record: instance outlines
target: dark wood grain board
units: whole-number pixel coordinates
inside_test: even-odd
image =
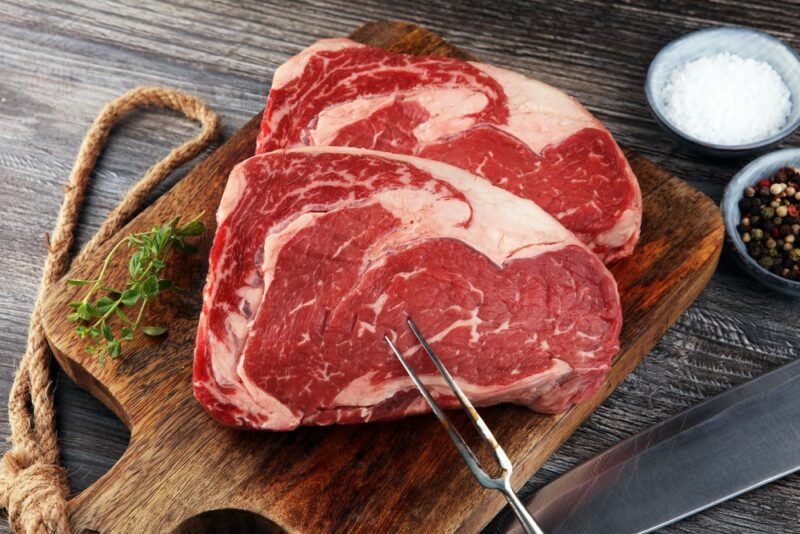
[[[70,502],[77,529],[95,529],[104,532],[151,532],[172,530],[198,514],[219,509],[245,509],[261,514],[279,528],[294,531],[413,531],[423,524],[434,531],[475,530],[486,524],[503,505],[499,497],[476,486],[433,417],[417,417],[397,422],[345,427],[307,428],[288,433],[255,433],[231,431],[214,423],[192,398],[190,381],[194,335],[206,265],[203,253],[187,260],[171,274],[189,292],[175,293],[157,303],[150,313],[171,325],[167,339],[139,341],[127,349],[124,357],[103,367],[86,355],[65,318],[65,305],[75,297],[77,289],[62,283],[47,302],[45,327],[58,361],[72,378],[107,404],[131,429],[130,445],[118,463],[102,478]],[[522,484],[636,365],[669,326],[699,294],[713,272],[721,247],[723,231],[717,208],[706,196],[629,150],[628,155],[642,187],[645,210],[642,238],[634,256],[611,267],[622,294],[625,320],[620,350],[607,385],[591,400],[559,416],[541,416],[511,405],[484,410],[485,417],[517,466],[515,487]],[[231,166],[252,153],[259,117],[255,117],[228,141],[123,230],[125,234],[169,218],[173,214],[206,211],[206,223],[213,228],[213,215]],[[404,52],[467,56],[424,29],[408,24],[383,22],[364,26],[352,35],[356,40]],[[103,254],[74,266],[70,276],[83,276],[96,270]],[[110,279],[120,281],[125,271],[124,260],[112,265]],[[201,244],[204,253],[210,245],[210,231]]]

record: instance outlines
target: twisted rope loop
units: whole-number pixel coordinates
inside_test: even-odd
[[[50,243],[38,295],[30,321],[26,351],[19,365],[9,399],[9,417],[12,447],[0,460],[0,507],[6,509],[10,525],[15,532],[29,534],[46,532],[69,533],[67,498],[69,492],[65,472],[59,465],[59,450],[55,425],[55,415],[50,384],[50,360],[42,325],[42,302],[47,290],[65,274],[69,265],[68,253],[73,240],[77,219],[93,169],[114,125],[128,112],[147,107],[166,108],[183,114],[188,118],[201,123],[202,129],[195,137],[176,148],[147,171],[142,179],[132,187],[78,256],[90,255],[129,220],[153,189],[177,168],[197,156],[210,145],[219,133],[219,116],[200,99],[176,90],[159,87],[140,87],[126,93],[104,107],[86,134],[72,170],[69,182]]]

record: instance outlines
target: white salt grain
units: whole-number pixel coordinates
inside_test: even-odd
[[[781,76],[767,63],[727,53],[720,53],[698,59],[676,67],[669,76],[663,90],[666,117],[681,131],[702,141],[723,145],[740,145],[765,139],[779,132],[786,123],[791,109],[791,95]]]

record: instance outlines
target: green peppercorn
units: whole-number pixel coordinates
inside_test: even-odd
[[[790,259],[795,262],[800,262],[800,248],[795,248],[790,251],[789,256]],[[799,272],[800,270],[800,265],[796,266],[795,267]]]
[[[766,218],[772,218],[774,215],[774,211],[773,207],[765,206],[761,208],[761,215]]]
[[[759,259],[758,262],[761,266],[767,269],[768,269],[773,266],[773,262],[772,258],[766,256]]]
[[[780,226],[783,222],[783,218],[779,216],[777,216],[772,219],[773,222],[776,226]]]
[[[764,235],[764,231],[763,230],[759,228],[755,228],[752,232],[752,236],[755,240],[759,241],[763,239]]]

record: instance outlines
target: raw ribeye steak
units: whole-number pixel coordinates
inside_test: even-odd
[[[349,148],[317,147],[257,155],[234,168],[220,204],[198,332],[193,381],[196,398],[217,419],[232,426],[286,431],[300,425],[350,423],[397,418],[426,411],[428,407],[381,337],[386,333],[392,336],[445,407],[455,407],[455,400],[404,324],[410,313],[475,405],[514,402],[542,412],[559,412],[592,394],[604,380],[618,346],[621,315],[615,281],[600,260],[559,223],[535,205],[458,168],[435,161]]]
[[[328,145],[358,147],[412,155],[447,162],[484,177],[523,198],[532,199],[575,234],[606,262],[629,255],[638,239],[641,217],[641,193],[628,162],[608,131],[582,105],[564,93],[548,85],[501,68],[447,58],[396,54],[343,39],[322,40],[288,61],[276,71],[261,127],[256,153],[285,148]]]

